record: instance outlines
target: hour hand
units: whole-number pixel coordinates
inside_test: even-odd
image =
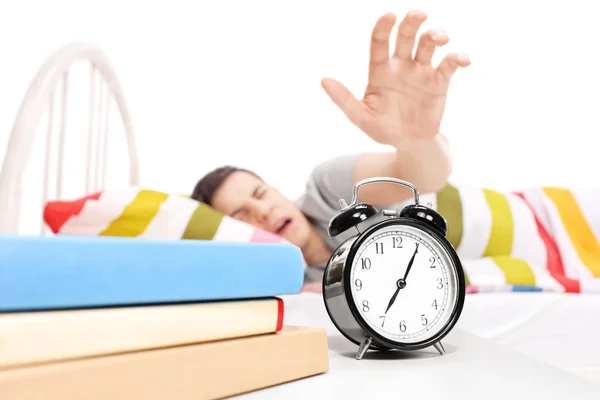
[[[404,288],[406,285],[404,279],[399,279],[396,284],[397,284],[397,288],[389,302],[385,312],[386,314],[390,308],[394,303],[398,295],[400,290]]]
[[[396,299],[401,288],[401,286],[397,284],[397,288],[390,300],[388,304],[384,314],[386,314],[390,308],[394,303]]]

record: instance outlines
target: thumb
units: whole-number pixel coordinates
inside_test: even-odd
[[[321,82],[323,88],[331,99],[345,114],[351,122],[360,127],[364,122],[367,115],[365,106],[342,84],[333,78],[324,78]]]

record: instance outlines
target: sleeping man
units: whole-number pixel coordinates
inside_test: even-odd
[[[196,185],[192,197],[207,204],[224,213],[279,235],[301,248],[308,266],[323,266],[341,239],[330,240],[326,230],[330,219],[339,209],[339,200],[343,198],[350,202],[352,189],[355,181],[374,176],[388,176],[407,180],[417,186],[421,192],[434,192],[444,187],[451,170],[451,159],[446,138],[439,131],[451,77],[458,68],[468,66],[470,62],[466,55],[459,53],[448,54],[438,66],[431,65],[435,48],[447,43],[449,39],[442,30],[428,30],[417,37],[418,30],[427,17],[422,11],[410,11],[399,23],[395,49],[390,56],[389,38],[396,21],[395,15],[387,14],[378,19],[372,31],[368,82],[363,100],[358,100],[341,83],[329,78],[323,79],[322,86],[333,102],[343,111],[350,121],[376,142],[393,146],[396,151],[342,156],[321,164],[314,169],[308,181],[305,194],[295,201],[290,200],[251,171],[228,166],[217,168],[203,177]],[[376,206],[395,204],[411,198],[412,192],[398,185],[388,184],[373,184],[360,189],[360,199]]]
[[[368,83],[362,100],[356,99],[341,83],[329,78],[323,79],[322,86],[331,99],[353,123],[374,141],[391,146],[395,151],[346,155],[326,161],[313,169],[302,196],[292,202],[253,172],[229,166],[217,168],[202,178],[196,185],[192,197],[212,206],[223,213],[279,235],[300,248],[308,266],[305,290],[319,290],[323,268],[337,246],[354,232],[350,230],[332,239],[327,234],[328,223],[340,209],[340,198],[350,202],[354,184],[359,180],[376,176],[396,177],[413,183],[419,190],[422,204],[430,203],[447,219],[449,240],[461,258],[469,292],[496,291],[547,291],[576,293],[587,292],[600,293],[600,219],[597,206],[600,190],[547,187],[534,187],[515,192],[503,193],[483,187],[457,187],[447,182],[452,166],[447,140],[439,131],[451,78],[457,70],[470,64],[468,57],[460,53],[450,53],[436,66],[431,65],[434,50],[448,42],[448,37],[441,30],[428,30],[417,37],[417,33],[426,16],[422,11],[408,12],[399,24],[395,48],[390,56],[389,40],[396,18],[389,13],[378,20],[372,32]],[[361,187],[358,198],[379,208],[398,208],[413,201],[413,193],[400,185],[377,183]],[[364,223],[370,224],[383,216],[379,215]]]

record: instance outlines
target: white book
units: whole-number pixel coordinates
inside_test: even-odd
[[[0,369],[12,368],[25,365],[133,351],[212,341],[277,332],[283,327],[283,301],[277,297],[273,298],[187,304],[159,305],[32,312],[6,313],[0,314]]]

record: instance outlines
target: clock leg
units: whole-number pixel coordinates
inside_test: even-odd
[[[357,352],[356,357],[357,360],[361,360],[366,352],[370,346],[373,340],[369,337],[365,337],[361,343]]]
[[[436,349],[442,356],[445,352],[445,350],[441,342],[441,341],[434,343],[435,350]]]

